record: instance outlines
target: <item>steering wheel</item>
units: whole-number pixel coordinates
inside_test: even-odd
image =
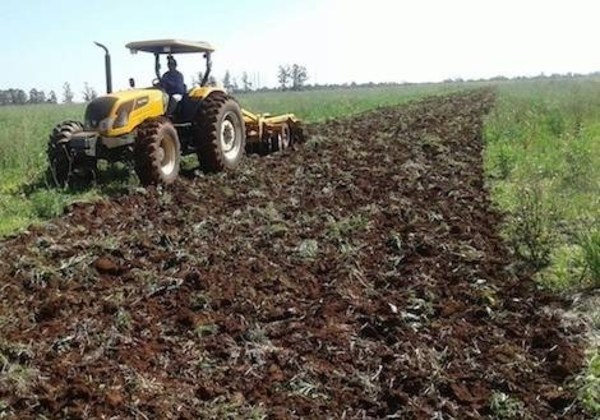
[[[159,88],[163,87],[162,86],[160,79],[156,78],[152,80],[152,83],[153,87]]]

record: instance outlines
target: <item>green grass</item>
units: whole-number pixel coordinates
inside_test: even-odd
[[[27,186],[41,183],[46,164],[45,148],[50,130],[61,120],[79,117],[83,111],[83,105],[33,105],[29,106],[0,107],[0,172],[2,176],[0,183],[0,237],[21,229],[34,222],[46,219],[60,213],[65,203],[71,200],[72,195],[59,191],[50,191],[41,185],[32,191]]]
[[[66,119],[81,119],[84,109],[83,105],[31,105],[27,106],[10,106],[0,107],[0,170],[2,174],[2,179],[0,183],[0,193],[4,194],[16,191],[24,182],[35,178],[40,174],[40,168],[44,168],[46,164],[45,148],[51,129],[59,122]]]
[[[253,112],[277,114],[292,112],[305,121],[310,122],[317,122],[332,118],[352,115],[368,110],[380,107],[397,105],[429,95],[451,92],[457,90],[456,85],[432,84],[422,84],[391,87],[359,87],[350,89],[338,89],[292,92],[261,92],[236,95],[242,106]]]
[[[520,82],[503,83],[498,89],[498,104],[486,122],[486,146],[485,161],[494,199],[501,209],[509,213],[505,232],[516,253],[532,268],[539,271],[537,276],[540,286],[560,292],[600,286],[598,271],[600,208],[600,80],[587,80]]]
[[[589,351],[587,357],[587,368],[583,374],[579,378],[579,398],[587,409],[593,414],[600,415],[600,349],[596,348]]]

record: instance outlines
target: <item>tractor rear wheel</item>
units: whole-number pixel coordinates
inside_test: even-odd
[[[158,184],[170,184],[174,182],[177,177],[179,172],[181,156],[180,149],[180,143],[177,131],[170,121],[165,118],[153,118],[145,121],[138,127],[134,149],[134,154],[135,170],[140,180],[143,185]]]
[[[238,166],[245,152],[245,126],[240,106],[234,99],[224,93],[214,92],[201,103],[196,121],[197,127],[196,137],[198,156],[201,168],[205,173],[211,173],[234,169]]]
[[[74,134],[83,131],[83,126],[79,121],[67,120],[57,125],[50,134],[47,149],[47,156],[49,165],[48,176],[50,182],[60,188],[70,187],[73,188],[83,188],[89,185],[96,177],[96,161],[93,157],[72,154],[69,148],[69,142]]]

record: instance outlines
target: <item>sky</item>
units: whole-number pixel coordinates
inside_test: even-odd
[[[54,90],[61,97],[63,84],[68,81],[79,98],[86,81],[101,94],[105,88],[103,52],[92,43],[98,41],[108,46],[112,57],[113,83],[116,89],[126,89],[129,77],[134,77],[138,86],[149,85],[154,77],[153,58],[150,54],[130,54],[124,44],[133,41],[170,38],[208,41],[217,48],[213,56],[213,72],[220,80],[227,69],[239,80],[245,71],[258,86],[276,86],[278,65],[297,63],[307,67],[310,83],[379,82],[428,82],[454,78],[464,79],[574,72],[587,73],[600,70],[600,2],[596,0],[370,0],[364,1],[342,0],[178,0],[174,1],[100,0],[89,2],[78,0],[1,0],[0,39],[4,40],[0,62],[0,89],[11,88]],[[179,67],[189,87],[196,72],[205,68],[201,54],[178,58]]]

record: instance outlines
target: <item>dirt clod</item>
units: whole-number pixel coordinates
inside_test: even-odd
[[[117,275],[122,272],[122,268],[116,263],[111,259],[107,257],[102,257],[94,260],[94,266],[99,273],[102,274]]]

